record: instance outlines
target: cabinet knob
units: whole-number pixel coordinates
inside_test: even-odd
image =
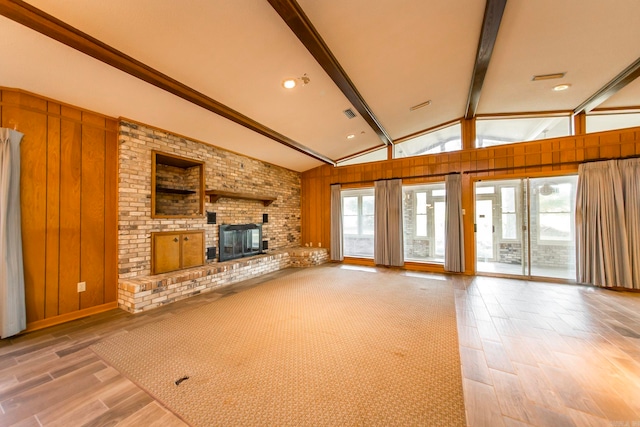
[[[178,237],[174,238],[174,242],[178,242],[180,240],[177,238]]]
[[[187,241],[190,239],[187,237],[185,237],[184,240]]]

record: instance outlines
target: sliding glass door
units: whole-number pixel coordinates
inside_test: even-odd
[[[522,231],[523,220],[526,216],[526,203],[524,203],[524,195],[523,180],[505,180],[501,181],[481,181],[476,183],[475,191],[476,201],[475,215],[477,271],[491,273],[515,275],[525,275],[527,257],[526,259],[527,241],[526,236]]]
[[[513,180],[479,181],[475,185],[476,271],[508,275],[575,279],[575,235],[574,231],[576,176],[562,176],[558,177],[528,178]]]
[[[570,279],[576,280],[575,259],[575,203],[577,180],[577,176],[564,176],[549,178],[535,178],[529,179],[530,194],[529,237],[531,242],[530,247],[531,275],[534,276]]]

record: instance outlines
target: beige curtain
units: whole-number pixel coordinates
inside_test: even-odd
[[[446,213],[447,211],[445,226],[445,260],[444,267],[446,271],[455,272],[465,272],[464,245],[464,236],[462,206],[462,176],[459,174],[450,174],[445,177],[446,201]]]
[[[576,278],[578,282],[604,287],[632,287],[626,223],[624,195],[621,175],[616,160],[580,164],[576,200]]]
[[[330,236],[331,240],[330,245],[330,256],[332,261],[343,261],[344,257],[343,252],[343,234],[342,213],[341,184],[333,184],[331,187],[331,219]]]
[[[636,289],[640,289],[640,159],[626,159],[618,162],[622,179],[623,194],[625,205],[625,216],[628,246],[632,283],[632,288]]]
[[[390,180],[375,181],[375,209],[374,258],[375,264],[389,266],[404,266],[404,261],[403,227],[402,208],[402,179],[390,179]]]
[[[17,334],[26,328],[26,319],[24,277],[22,251],[20,198],[20,143],[24,134],[10,129],[0,128],[0,327],[1,339]]]

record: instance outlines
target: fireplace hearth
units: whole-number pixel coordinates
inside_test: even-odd
[[[219,231],[220,241],[219,245],[220,249],[220,262],[239,258],[257,255],[262,253],[262,224],[255,223],[253,224],[225,225],[220,225]]]

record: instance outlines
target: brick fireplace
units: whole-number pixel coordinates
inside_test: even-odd
[[[262,224],[262,239],[268,248],[266,255],[281,253],[286,250],[300,246],[300,175],[296,172],[229,152],[213,146],[159,130],[145,125],[123,120],[119,128],[119,211],[118,250],[119,282],[142,280],[151,275],[151,232],[205,230],[205,247],[216,247],[219,253],[219,224],[251,224],[262,223],[263,217],[267,213],[269,222]],[[151,218],[151,154],[153,150],[205,162],[205,189],[250,194],[256,192],[270,196],[276,199],[267,206],[259,201],[229,198],[220,198],[213,202],[206,198],[205,212],[216,212],[216,224],[207,223],[206,215],[176,218]],[[125,309],[125,295],[120,291],[119,305]],[[208,260],[205,267],[215,268],[218,260]],[[179,300],[183,294],[174,297]]]
[[[222,224],[219,229],[220,262],[251,256],[254,256],[262,253],[262,224],[244,224],[232,225]]]

